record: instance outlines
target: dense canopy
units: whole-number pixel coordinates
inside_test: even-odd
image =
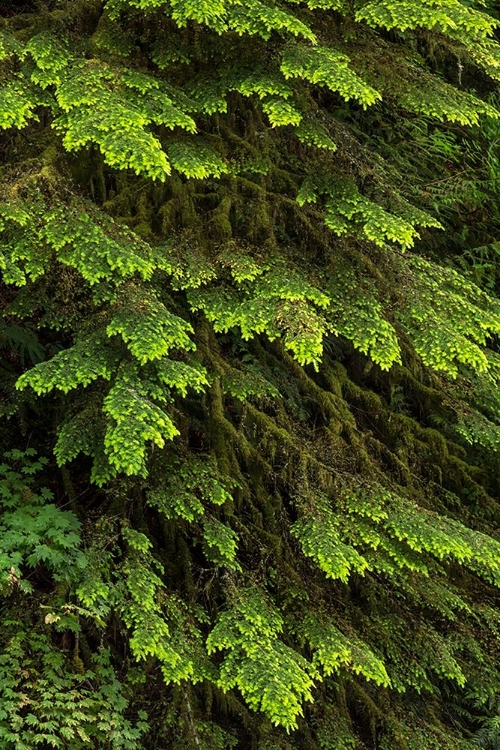
[[[447,750],[500,747],[499,539],[500,336],[500,6],[491,0],[14,0],[0,3],[0,258],[2,313],[0,325],[0,594],[0,750],[66,749]]]

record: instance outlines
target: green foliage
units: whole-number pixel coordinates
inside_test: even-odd
[[[281,97],[268,95],[264,98],[262,104],[262,109],[267,116],[272,127],[277,127],[291,125],[299,126],[302,120],[302,115],[298,109],[289,101]]]
[[[73,512],[59,509],[52,501],[54,495],[47,487],[37,491],[33,488],[35,476],[47,463],[47,459],[35,459],[36,453],[32,448],[24,452],[13,450],[4,455],[4,462],[0,466],[0,502],[1,506],[0,529],[1,534],[0,551],[0,583],[3,593],[9,593],[18,586],[24,593],[32,591],[32,585],[22,571],[27,568],[32,570],[41,564],[50,571],[55,581],[68,581],[77,577],[87,561],[80,548],[80,523]]]
[[[129,277],[139,273],[145,280],[152,276],[155,265],[147,254],[147,248],[139,239],[115,226],[110,222],[94,222],[85,210],[84,206],[76,204],[72,206],[57,205],[44,216],[43,226],[38,228],[37,239],[46,242],[56,253],[59,261],[76,269],[89,284],[93,285],[103,279],[111,279],[117,274],[123,277]]]
[[[356,639],[350,639],[342,633],[331,623],[322,621],[308,613],[304,619],[297,627],[299,634],[309,645],[313,653],[312,664],[322,672],[326,677],[344,668],[386,687],[390,686],[390,680],[382,660],[370,651],[366,644]]]
[[[454,520],[417,506],[409,500],[381,488],[369,487],[345,495],[334,512],[326,498],[318,498],[310,507],[304,506],[304,514],[292,527],[292,532],[298,539],[305,555],[313,559],[327,577],[346,581],[352,571],[364,574],[366,570],[377,569],[390,573],[405,567],[428,575],[427,553],[439,560],[456,560],[498,585],[499,579],[498,557],[500,550],[498,542],[466,527]],[[375,550],[375,555],[363,553],[363,548]]]
[[[169,312],[152,292],[148,298],[143,294],[139,297],[136,290],[131,289],[123,300],[107,326],[106,330],[107,336],[120,335],[134,357],[143,365],[152,360],[156,360],[166,355],[173,349],[193,349],[194,345],[188,335],[193,330],[185,321]]]
[[[32,37],[31,38],[23,51],[23,58],[28,52],[36,64],[36,68],[31,74],[31,80],[44,89],[52,85],[60,86],[63,79],[62,74],[67,68],[74,58],[70,53],[68,47],[53,36],[43,32]]]
[[[286,78],[303,78],[311,83],[324,86],[338,93],[346,100],[353,98],[365,107],[373,104],[381,97],[379,93],[359,79],[350,67],[348,57],[336,50],[317,46],[308,47],[295,45],[285,49],[280,69]]]
[[[89,615],[87,611],[70,604],[64,604],[61,615],[50,612],[44,618],[45,626],[27,627],[27,622],[15,618],[16,610],[2,618],[2,649],[0,656],[0,746],[24,749],[42,744],[47,747],[64,748],[69,743],[76,748],[86,747],[90,743],[97,747],[134,750],[147,727],[145,713],[139,710],[139,722],[133,723],[125,715],[129,703],[125,687],[118,679],[107,650],[101,648],[92,655],[92,665],[86,670],[78,654],[78,644],[72,659],[53,643],[47,626],[54,624],[59,631],[73,631],[77,640],[81,629],[74,612]],[[26,597],[35,591],[36,575],[43,569],[61,591],[77,583],[87,572],[90,559],[82,549],[81,525],[72,511],[59,509],[52,501],[52,493],[46,487],[37,491],[38,474],[46,469],[47,459],[37,458],[33,448],[25,451],[13,450],[5,455],[1,470],[0,490],[2,511],[0,556],[2,571],[1,594],[12,599],[16,590]]]
[[[7,3],[0,36],[1,271],[0,384],[4,462],[0,468],[0,574],[3,595],[0,665],[0,747],[205,748],[407,750],[494,745],[497,737],[500,621],[493,605],[500,582],[497,473],[500,420],[498,335],[500,331],[496,239],[500,230],[497,87],[500,59],[495,5],[445,0],[303,0],[110,0],[103,2]],[[28,443],[47,456],[53,448],[57,466],[18,448]]]
[[[409,270],[415,281],[419,293],[408,300],[401,317],[413,332],[413,339],[416,351],[420,354],[424,362],[430,366],[445,372],[452,377],[457,377],[459,364],[467,364],[480,373],[488,370],[488,357],[483,347],[487,342],[487,337],[497,332],[500,323],[498,302],[479,289],[469,279],[462,276],[452,269],[435,266],[421,258],[413,257],[409,263]],[[423,302],[425,298],[433,300],[432,310],[423,308]]]
[[[498,23],[490,16],[472,7],[465,6],[458,0],[451,0],[445,3],[436,3],[431,0],[425,0],[418,5],[411,4],[408,0],[398,0],[394,3],[387,0],[377,0],[365,3],[357,13],[357,19],[366,21],[369,25],[382,26],[387,29],[397,28],[402,31],[417,27],[432,29],[437,26],[442,33],[457,33],[464,32],[464,39],[472,38],[478,41],[485,39],[491,36]]]
[[[273,32],[295,36],[301,36],[313,42],[317,39],[310,28],[297,17],[279,8],[257,0],[250,0],[246,4],[238,0],[232,0],[228,5],[228,28],[240,35],[247,34],[258,35],[267,41]]]
[[[233,570],[242,570],[236,559],[238,536],[231,528],[214,518],[206,518],[203,523],[203,538],[208,548],[207,557],[214,562],[224,565]]]
[[[238,296],[229,287],[189,291],[188,299],[192,310],[202,310],[217,331],[226,331],[237,325],[241,330],[243,339],[247,340],[257,333],[265,332],[271,341],[282,333],[285,346],[292,351],[295,357],[301,364],[312,363],[317,366],[323,350],[323,339],[330,326],[321,313],[316,312],[315,307],[326,308],[330,299],[320,290],[311,284],[299,273],[291,274],[283,263],[274,263],[263,273],[254,276],[255,272],[241,271],[241,259],[237,266],[237,260],[232,262],[232,274],[238,290]]]
[[[193,141],[185,140],[171,143],[167,150],[169,158],[175,169],[189,178],[204,179],[211,176],[218,177],[225,173],[229,172],[229,168],[219,154],[207,144],[201,143],[197,140]]]
[[[391,214],[382,207],[361,195],[353,183],[342,178],[333,182],[320,175],[309,175],[304,181],[297,196],[298,205],[316,202],[321,195],[326,196],[325,203],[326,210],[325,224],[339,236],[360,229],[367,239],[379,246],[383,247],[387,241],[397,243],[404,249],[412,247],[419,235],[413,224],[401,217]],[[430,216],[422,213],[418,218],[418,223],[424,226],[440,227],[439,223]]]
[[[47,97],[43,97],[34,87],[27,86],[25,79],[21,76],[12,77],[0,90],[0,128],[7,129],[15,127],[19,129],[26,127],[30,120],[37,119],[36,108],[41,104],[47,104]]]
[[[21,54],[23,47],[16,37],[16,36],[3,30],[0,36],[0,60],[2,61],[6,60],[15,55],[19,56]]]
[[[62,748],[70,746],[76,750],[90,746],[120,750],[136,750],[147,727],[143,711],[135,725],[125,715],[128,704],[122,685],[117,679],[108,651],[102,649],[95,654],[92,667],[80,674],[68,670],[67,662],[59,649],[53,647],[45,633],[30,633],[23,629],[23,624],[19,621],[17,633],[8,640],[0,658],[0,746],[23,750],[40,745],[53,748]]]
[[[165,681],[177,683],[187,679],[195,682],[207,676],[200,635],[189,619],[182,604],[173,597],[167,598],[163,590],[163,583],[158,574],[163,574],[163,568],[150,554],[151,543],[145,535],[124,526],[122,533],[128,547],[128,553],[120,567],[120,580],[116,587],[118,609],[127,627],[131,629],[130,647],[135,658],[139,660],[153,656],[159,660]]]
[[[171,98],[159,88],[158,82],[144,74],[121,75],[110,66],[94,61],[83,61],[75,63],[57,90],[56,97],[62,113],[53,123],[56,130],[64,134],[63,141],[65,148],[69,151],[77,150],[91,143],[98,145],[107,163],[117,168],[133,170],[137,174],[145,174],[154,179],[164,180],[170,169],[169,163],[158,139],[144,127],[152,123],[171,129],[178,127],[193,132],[197,129],[194,121],[175,106]],[[155,91],[154,101],[150,97],[151,91]]]
[[[169,440],[179,434],[177,429],[168,414],[154,401],[167,402],[167,396],[157,384],[148,379],[140,378],[136,368],[125,366],[120,370],[116,379],[105,398],[103,404],[103,412],[109,419],[108,426],[104,441],[105,450],[110,464],[117,470],[129,475],[146,474],[146,441],[150,441],[161,448]]]
[[[192,521],[204,514],[204,502],[219,506],[231,500],[230,490],[234,485],[234,481],[229,477],[221,476],[210,457],[198,458],[191,456],[184,460],[176,459],[171,460],[165,482],[157,486],[148,493],[148,503],[156,508],[169,519],[182,518],[188,521]]]
[[[39,395],[58,389],[65,393],[81,385],[86,385],[98,378],[109,380],[113,371],[112,358],[104,345],[103,335],[94,334],[78,342],[70,349],[59,352],[49,361],[40,363],[34,368],[25,373],[17,382],[17,388],[23,389],[29,386]]]
[[[297,727],[297,716],[302,714],[301,704],[303,700],[312,700],[311,689],[313,685],[308,662],[278,638],[284,626],[281,615],[264,597],[257,589],[240,590],[230,609],[222,613],[206,641],[209,654],[219,649],[226,652],[220,670],[219,684],[225,691],[237,686],[251,708],[265,712],[274,724],[283,726],[288,730]]]
[[[394,88],[394,92],[402,106],[412,112],[425,115],[440,120],[446,120],[464,125],[477,125],[481,117],[486,115],[495,119],[499,117],[498,110],[468,92],[457,90],[441,81],[437,82],[432,78],[428,78],[419,71],[415,71],[414,75],[415,85],[408,88],[407,80],[403,79],[392,81],[389,85]]]
[[[331,151],[336,151],[337,147],[333,141],[329,136],[326,130],[322,124],[316,120],[311,119],[306,122],[303,118],[300,124],[295,131],[296,136],[304,143],[311,144],[317,147]]]
[[[331,312],[334,331],[337,335],[341,335],[350,340],[357,349],[366,354],[383,369],[390,369],[393,364],[401,361],[401,353],[397,335],[393,325],[385,318],[382,306],[377,300],[377,296],[374,292],[374,285],[357,276],[352,269],[347,268],[342,271],[338,271],[332,280],[329,289],[331,300]]]
[[[362,574],[368,567],[368,563],[356,550],[343,542],[338,532],[337,523],[330,512],[327,505],[320,502],[315,503],[315,509],[313,513],[305,515],[294,524],[291,531],[299,540],[303,553],[315,561],[328,578],[338,578],[346,582],[352,570]]]
[[[145,473],[146,442],[151,441],[161,447],[179,432],[161,405],[169,403],[171,388],[185,395],[189,386],[200,391],[209,383],[203,368],[167,358],[169,353],[193,349],[194,345],[189,336],[193,328],[184,320],[169,311],[152,287],[147,294],[132,281],[116,289],[104,288],[104,298],[115,303],[96,331],[82,333],[71,347],[59,351],[52,359],[42,362],[19,378],[16,387],[21,390],[29,387],[38,395],[57,390],[67,393],[80,386],[85,387],[98,380],[112,381],[104,399],[102,414],[108,419],[103,441],[104,458],[97,460],[93,476],[100,484],[115,472]],[[91,287],[115,276],[119,286],[121,278],[139,275],[149,280],[159,263],[152,247],[108,220],[95,222],[77,204],[66,210],[60,204],[44,215],[39,200],[32,206],[18,200],[4,203],[1,212],[10,225],[6,229],[19,244],[12,244],[11,260],[24,265],[14,283],[26,284],[26,273],[33,279],[46,272],[50,263],[50,253],[40,253],[40,246],[46,245],[57,254],[58,261],[75,269]],[[61,465],[75,458],[79,452],[96,455],[89,432],[90,426],[76,426],[72,419],[61,426],[56,454]],[[121,339],[138,364],[145,365],[152,361],[144,381],[117,341]],[[20,227],[28,236],[28,243],[18,238]],[[102,303],[98,293],[95,299],[96,307]],[[171,266],[160,260],[167,269]]]

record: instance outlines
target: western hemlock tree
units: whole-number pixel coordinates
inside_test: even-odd
[[[3,458],[0,468],[2,625],[0,664],[0,748],[205,748],[405,750],[492,747],[498,742],[498,587],[500,583],[498,452],[500,441],[500,290],[498,281],[500,13],[496,3],[447,0],[28,0],[5,7],[0,26],[0,207],[2,314],[0,334]]]

